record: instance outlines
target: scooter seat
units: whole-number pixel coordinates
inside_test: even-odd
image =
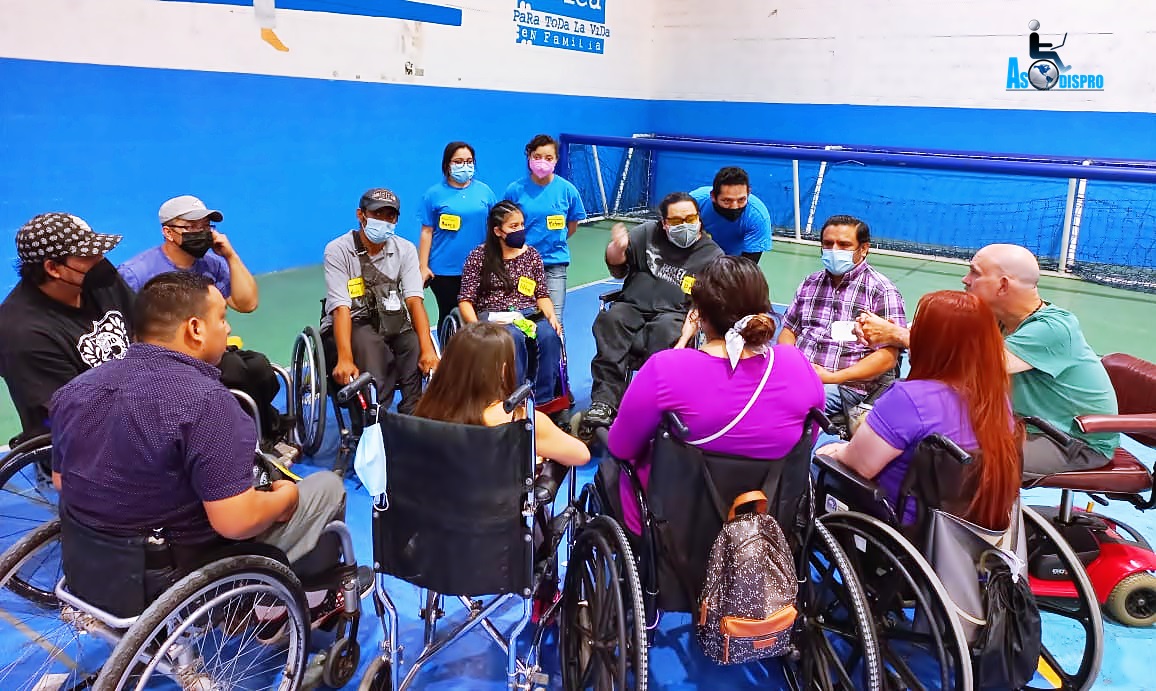
[[[1031,487],[1044,487],[1111,494],[1138,494],[1153,489],[1153,478],[1147,468],[1130,453],[1122,448],[1118,448],[1107,465],[1094,469],[1069,471],[1046,476],[1025,485]]]

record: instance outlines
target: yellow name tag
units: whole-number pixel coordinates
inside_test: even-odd
[[[555,231],[563,230],[566,226],[566,220],[564,215],[551,215],[546,217],[547,228],[548,230]]]
[[[530,297],[534,297],[536,286],[536,281],[524,276],[519,278],[517,288],[519,293]]]
[[[364,296],[364,282],[362,277],[356,277],[349,280],[347,284],[348,293],[351,299],[359,298]]]
[[[696,280],[694,276],[688,275],[684,277],[681,283],[681,287],[682,291],[686,294],[690,294]]]
[[[460,230],[461,224],[461,217],[453,214],[441,214],[439,218],[439,229],[447,231],[456,231]]]

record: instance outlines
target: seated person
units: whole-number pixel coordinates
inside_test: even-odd
[[[514,343],[508,331],[500,325],[486,322],[472,322],[461,329],[447,344],[441,363],[414,412],[415,416],[447,422],[494,427],[526,416],[525,405],[511,413],[504,412],[503,403],[516,389]],[[563,432],[545,414],[535,411],[535,442],[538,455],[568,466],[585,465],[590,459],[590,451],[583,443]]]
[[[690,295],[707,341],[700,349],[671,349],[654,354],[636,374],[624,396],[619,414],[609,431],[608,450],[617,457],[631,461],[645,490],[650,474],[649,447],[665,411],[676,412],[689,430],[688,441],[706,451],[772,460],[782,458],[799,442],[809,410],[823,405],[823,388],[813,368],[793,345],[770,345],[775,330],[767,281],[758,267],[746,258],[718,257],[700,272]],[[619,487],[626,527],[638,535],[641,530],[640,515],[628,482]]]
[[[395,234],[401,206],[396,195],[387,189],[375,188],[363,193],[356,214],[359,227],[332,240],[325,248],[324,259],[327,294],[321,326],[326,362],[333,364],[332,379],[339,388],[351,382],[364,370],[374,377],[378,401],[386,408],[392,400],[394,387],[400,384],[401,398],[397,410],[404,414],[411,414],[421,395],[422,376],[436,366],[437,360],[424,303],[424,291],[417,250],[413,243]]]
[[[625,391],[634,353],[648,357],[657,352],[672,347],[680,335],[690,302],[689,297],[698,273],[724,252],[701,228],[698,205],[688,193],[676,192],[666,196],[659,205],[662,221],[648,221],[629,230],[622,224],[615,224],[605,255],[605,260],[611,275],[624,280],[620,298],[596,316],[592,329],[597,349],[591,364],[592,383],[591,406],[582,418],[580,436],[590,439],[595,428],[610,426]]]
[[[743,256],[757,263],[763,253],[772,250],[772,226],[769,211],[763,202],[750,191],[750,180],[745,170],[737,167],[724,167],[717,172],[710,187],[701,187],[690,192],[700,210],[703,229],[729,256]]]
[[[118,267],[119,274],[133,291],[138,291],[152,278],[161,273],[173,271],[190,271],[210,278],[233,309],[243,313],[253,312],[258,307],[258,288],[255,280],[226,236],[218,232],[213,224],[223,220],[223,213],[209,208],[198,198],[188,194],[167,200],[160,206],[159,215],[163,240],[161,245],[138,254]],[[264,440],[273,442],[288,434],[292,427],[292,420],[285,420],[272,405],[280,387],[278,379],[266,356],[261,353],[230,346],[220,361],[221,381],[226,387],[240,390],[250,395],[260,408]]]
[[[148,600],[231,541],[256,540],[282,549],[292,564],[313,550],[326,523],[344,516],[345,492],[341,479],[326,470],[311,474],[297,484],[282,480],[274,482],[270,491],[255,491],[253,481],[256,430],[238,402],[220,382],[216,365],[225,349],[229,333],[225,299],[209,278],[190,272],[170,272],[153,277],[137,295],[135,310],[137,338],[123,358],[81,374],[54,394],[51,405],[54,441],[52,461],[53,481],[60,492],[62,514],[78,525],[114,539],[159,533],[169,548],[176,573],[144,595]],[[132,576],[111,574],[102,582],[69,582],[81,598],[103,601]],[[64,564],[70,563],[66,538]]]
[[[484,243],[470,252],[464,265],[458,307],[465,324],[488,320],[493,312],[519,312],[524,316],[536,317],[533,330],[537,348],[536,376],[534,383],[534,398],[539,405],[555,399],[560,372],[562,327],[557,318],[550,297],[541,257],[533,247],[527,246],[523,212],[513,201],[502,201],[491,207],[487,222],[487,235]],[[515,342],[516,365],[515,382],[524,382],[528,369],[526,341],[528,335],[517,322],[505,325]]]
[[[1109,462],[1121,440],[1116,433],[1082,433],[1073,418],[1091,414],[1115,415],[1118,411],[1115,390],[1104,367],[1084,337],[1077,318],[1070,312],[1041,299],[1038,290],[1040,272],[1037,260],[1029,250],[1018,245],[996,244],[981,248],[973,258],[968,274],[962,279],[966,290],[984,301],[996,316],[1004,336],[1005,358],[1012,383],[1013,408],[1018,415],[1039,417],[1084,443],[1065,449],[1041,433],[1029,433],[1024,443],[1024,478],[1033,479],[1058,472],[1099,468]],[[908,330],[875,314],[866,313],[859,316],[858,327],[864,341],[874,344],[896,344],[904,347],[910,337]]]
[[[0,305],[0,323],[6,326],[0,345],[0,370],[21,423],[22,433],[11,444],[48,432],[48,404],[54,392],[77,375],[108,361],[125,357],[133,334],[132,317],[133,294],[104,255],[118,244],[122,236],[97,234],[81,219],[66,213],[45,213],[30,219],[16,235],[19,281]]]
[[[856,318],[863,310],[878,313],[898,324],[906,325],[903,296],[892,282],[867,263],[871,236],[867,224],[851,216],[837,215],[826,220],[821,231],[823,270],[812,274],[803,280],[787,312],[779,339],[779,343],[796,345],[814,366],[827,391],[826,412],[830,415],[843,413],[845,409],[859,404],[879,387],[887,382],[898,361],[899,349],[890,346],[874,349],[859,343],[851,333]]]
[[[1009,525],[1010,511],[1019,496],[1020,462],[1019,436],[1009,404],[1010,385],[1004,370],[1002,341],[993,311],[976,296],[957,291],[939,291],[922,297],[911,329],[910,374],[905,381],[897,381],[881,395],[850,441],[822,446],[817,453],[831,456],[868,479],[875,479],[894,501],[916,448],[925,437],[939,432],[966,450],[980,452],[967,487],[960,487],[961,497],[972,497],[964,518],[989,530],[1004,531]],[[914,508],[908,505],[903,521],[914,520]]]

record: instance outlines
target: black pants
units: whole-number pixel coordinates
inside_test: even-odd
[[[279,391],[280,385],[277,377],[267,357],[260,352],[230,348],[223,354],[219,366],[221,373],[221,383],[231,389],[237,389],[249,395],[257,404],[260,411],[262,422],[261,436],[265,440],[274,442],[281,434],[281,416],[272,403]]]
[[[438,275],[429,281],[429,286],[435,297],[438,309],[437,325],[440,329],[440,324],[458,304],[458,297],[461,285],[461,276]]]
[[[600,312],[594,320],[592,330],[597,350],[591,364],[592,380],[591,401],[608,403],[616,409],[626,389],[627,377],[631,370],[639,367],[653,353],[672,347],[679,338],[685,317],[683,313],[645,313],[631,304],[615,301],[607,311]]]
[[[392,401],[394,388],[400,385],[401,399],[398,405],[398,413],[411,414],[421,395],[422,376],[418,366],[420,347],[416,332],[411,329],[392,336],[382,336],[367,322],[354,322],[352,326],[351,345],[354,362],[360,371],[369,373],[375,378],[378,400],[385,409]],[[330,372],[337,361],[337,347],[331,328],[322,333],[326,362]],[[339,387],[349,382],[337,382]]]

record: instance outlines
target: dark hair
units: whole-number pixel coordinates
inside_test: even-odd
[[[453,155],[458,149],[465,148],[469,150],[471,157],[475,158],[476,163],[476,154],[474,148],[468,143],[461,141],[453,141],[446,145],[443,153],[442,162],[442,171],[444,176],[448,177],[450,173],[450,166]]]
[[[179,325],[194,317],[204,318],[209,294],[209,288],[215,284],[210,278],[197,273],[182,271],[174,271],[159,274],[148,281],[136,296],[134,307],[134,327],[138,340],[161,339],[170,338]]]
[[[851,226],[856,229],[856,242],[861,245],[870,242],[870,231],[868,225],[863,221],[855,217],[848,215],[835,215],[828,218],[824,223],[821,229],[820,236],[821,241],[823,233],[829,226],[844,225]]]
[[[503,200],[494,205],[490,210],[486,226],[487,232],[483,246],[483,258],[478,293],[480,298],[484,294],[501,289],[510,290],[515,284],[505,265],[502,249],[502,241],[493,230],[501,227],[509,216],[515,212],[525,214],[517,203],[507,200]]]
[[[59,264],[64,262],[67,257],[60,258],[48,258],[25,261],[18,260],[16,264],[16,269],[21,280],[33,286],[41,286],[51,278],[44,267],[45,261],[52,261]]]
[[[559,153],[559,142],[549,135],[545,134],[538,134],[533,137],[525,147],[525,155],[528,157],[538,148],[545,145],[552,145],[556,155]]]
[[[712,194],[716,196],[720,193],[722,186],[737,185],[742,185],[746,187],[749,193],[750,185],[750,181],[747,173],[744,169],[737,167],[730,166],[721,168],[716,174],[713,181],[712,190]]]
[[[446,346],[436,372],[413,412],[415,416],[448,422],[479,425],[484,425],[484,411],[492,403],[506,399],[515,390],[515,352],[513,339],[504,326],[487,322],[474,322],[466,325],[451,338]]]
[[[676,203],[687,201],[693,202],[697,213],[700,211],[697,201],[689,194],[685,192],[674,192],[665,196],[659,205],[659,212],[662,218],[665,219],[670,206]]]
[[[751,348],[769,343],[774,334],[776,326],[773,319],[767,315],[772,309],[767,282],[762,272],[755,263],[743,257],[721,256],[711,262],[698,275],[691,290],[691,301],[699,312],[701,320],[719,337],[723,336],[736,322],[748,315],[758,315],[743,328],[741,334]]]

